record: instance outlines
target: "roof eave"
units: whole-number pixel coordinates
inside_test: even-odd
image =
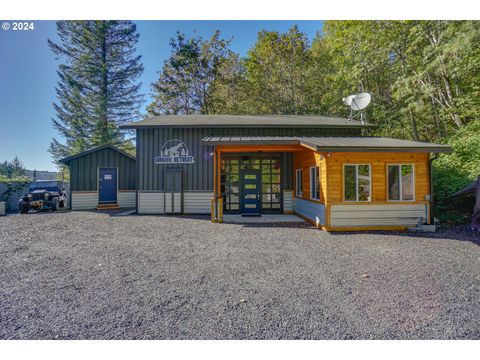
[[[319,125],[307,124],[302,125],[300,124],[262,124],[254,125],[256,124],[242,125],[237,124],[231,125],[208,125],[204,124],[176,125],[154,125],[132,124],[126,124],[118,126],[121,129],[129,129],[152,128],[345,128],[350,129],[373,128],[377,126],[374,124],[347,124],[343,125],[335,124],[323,124]]]
[[[435,153],[451,153],[451,148],[446,146],[420,147],[363,147],[319,146],[312,142],[296,140],[271,140],[267,141],[257,140],[234,140],[224,141],[206,140],[202,139],[201,144],[205,146],[217,146],[221,145],[226,146],[237,146],[262,145],[266,146],[279,145],[300,145],[315,149],[319,152],[404,152]]]
[[[435,153],[450,153],[452,152],[451,148],[447,147],[327,147],[317,146],[317,151],[322,152],[404,152]]]
[[[284,140],[268,141],[254,140],[250,141],[248,140],[244,140],[234,141],[236,140],[225,142],[227,141],[217,141],[201,140],[201,144],[205,146],[216,146],[220,145],[231,146],[244,146],[255,145],[259,146],[286,145],[298,145],[301,143],[297,140]]]
[[[107,144],[108,145],[102,145],[92,149],[86,150],[77,154],[64,158],[59,160],[59,162],[64,164],[68,166],[71,160],[83,156],[105,149],[109,148],[122,154],[134,160],[136,160],[136,158],[130,154],[129,154],[122,150],[115,147],[115,146]]]

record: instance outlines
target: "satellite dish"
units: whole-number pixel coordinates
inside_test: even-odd
[[[369,104],[371,100],[371,97],[369,93],[361,93],[353,97],[350,107],[351,105],[352,110],[361,110],[366,108]]]
[[[345,105],[349,106],[353,105],[352,104],[353,99],[357,96],[355,95],[349,95],[351,96],[347,96],[347,97],[342,99]]]
[[[341,98],[345,105],[350,106],[351,110],[349,120],[353,120],[354,116],[355,116],[354,112],[357,111],[359,112],[360,120],[364,125],[365,123],[366,114],[362,110],[368,106],[371,101],[371,95],[368,93],[361,93],[359,94],[351,95],[345,98]]]

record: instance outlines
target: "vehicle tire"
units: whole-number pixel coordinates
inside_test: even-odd
[[[52,204],[51,207],[52,211],[57,211],[59,207],[59,201],[58,197],[54,197],[52,200]]]
[[[24,203],[20,203],[19,206],[19,212],[22,214],[27,214],[29,210],[29,204]]]

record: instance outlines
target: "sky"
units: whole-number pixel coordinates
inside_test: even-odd
[[[34,21],[34,30],[22,31],[4,30],[0,29],[0,161],[11,160],[17,155],[28,169],[56,171],[56,167],[48,150],[51,139],[59,136],[52,126],[52,119],[55,115],[52,104],[56,101],[55,88],[58,78],[56,71],[59,63],[47,45],[47,39],[58,42],[55,21]],[[180,31],[189,36],[195,33],[205,38],[210,37],[216,29],[220,30],[222,37],[228,39],[232,38],[231,49],[243,57],[256,41],[258,32],[264,29],[285,32],[294,25],[298,25],[299,29],[307,34],[309,40],[313,40],[317,32],[321,30],[322,21],[289,21],[135,21],[140,37],[137,47],[137,53],[142,56],[144,71],[140,80],[142,84],[142,91],[145,95],[144,109],[152,101],[151,84],[158,79],[158,72],[171,53],[169,43],[171,38],[175,36],[176,31]]]

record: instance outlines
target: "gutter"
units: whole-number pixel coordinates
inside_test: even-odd
[[[311,128],[315,129],[320,128],[330,128],[355,129],[374,128],[378,125],[370,124],[316,124],[264,124],[223,124],[219,125],[215,124],[135,124],[131,124],[124,124],[119,126],[120,129],[154,128],[188,128],[192,129],[201,128],[208,128],[212,129],[219,128],[268,128],[306,128],[310,129]]]

